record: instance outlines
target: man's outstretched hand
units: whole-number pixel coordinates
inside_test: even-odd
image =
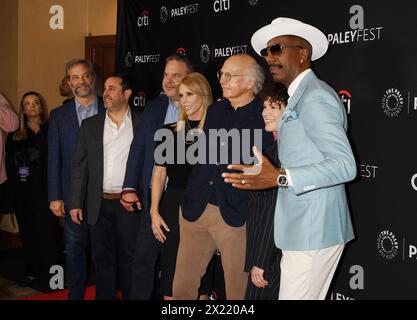
[[[229,165],[227,169],[240,171],[243,173],[223,173],[222,176],[225,182],[231,184],[234,188],[249,190],[262,190],[277,187],[277,182],[276,180],[279,174],[279,168],[275,167],[254,145],[253,151],[258,161],[258,164],[252,165],[243,165],[237,164]]]

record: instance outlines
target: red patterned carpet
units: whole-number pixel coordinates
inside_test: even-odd
[[[64,290],[56,291],[56,292],[37,295],[30,296],[19,298],[19,300],[67,300],[68,298],[68,290],[66,289]],[[85,300],[94,300],[95,296],[95,286],[90,286],[86,288],[85,293]]]

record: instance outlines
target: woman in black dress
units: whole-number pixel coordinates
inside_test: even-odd
[[[6,145],[7,153],[6,163],[8,178],[8,193],[17,219],[24,255],[25,277],[19,284],[23,286],[31,286],[44,291],[49,291],[50,267],[59,263],[59,222],[50,211],[47,195],[47,139],[48,131],[46,102],[39,93],[31,91],[24,94],[21,101],[19,115],[19,128],[14,134],[9,134]]]
[[[281,254],[280,250],[275,247],[273,230],[275,209],[277,197],[278,188],[266,190],[249,192],[249,213],[247,221],[247,241],[245,271],[250,273],[249,276],[245,299],[250,300],[278,300],[280,278],[279,265]],[[266,132],[273,132],[276,140],[278,125],[287,102],[288,96],[286,88],[277,82],[266,86],[259,95],[264,102],[263,115]],[[275,166],[279,167],[277,148],[276,142],[264,148],[263,153]]]
[[[186,187],[187,182],[193,166],[187,162],[186,155],[188,148],[196,141],[204,126],[207,109],[213,100],[210,86],[206,78],[201,73],[189,73],[182,81],[178,88],[180,113],[178,122],[166,125],[164,129],[173,137],[172,144],[167,144],[168,140],[158,142],[155,152],[155,159],[156,163],[152,178],[152,195],[150,212],[152,221],[152,228],[158,241],[163,242],[160,258],[161,277],[160,282],[160,291],[166,301],[172,299],[172,286],[175,270],[177,254],[179,243],[179,209]],[[200,289],[200,299],[207,299],[210,291],[210,276],[204,276]],[[166,143],[170,149],[164,155],[168,159],[158,159],[158,150]],[[183,146],[181,154],[177,150],[179,143]],[[163,193],[166,179],[168,177],[167,188]]]

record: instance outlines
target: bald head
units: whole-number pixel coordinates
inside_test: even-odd
[[[238,55],[234,55],[228,58],[224,63],[224,65],[229,64],[233,65],[240,70],[240,74],[249,75],[248,81],[252,82],[254,83],[250,85],[253,89],[253,94],[255,95],[259,93],[263,86],[265,78],[264,72],[262,68],[255,59],[251,56],[247,54],[242,54]]]
[[[233,107],[237,107],[245,105],[253,99],[254,95],[258,93],[262,87],[264,80],[264,76],[262,68],[259,65],[254,58],[246,54],[235,55],[228,58],[224,63],[221,70],[221,75],[220,82],[223,92],[223,96],[231,101]]]

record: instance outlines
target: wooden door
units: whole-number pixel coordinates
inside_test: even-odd
[[[85,38],[85,57],[91,61],[94,65],[96,73],[96,91],[98,95],[102,95],[103,89],[104,80],[109,76],[114,73],[115,69],[115,65],[116,35],[107,35],[105,36],[89,36]]]

